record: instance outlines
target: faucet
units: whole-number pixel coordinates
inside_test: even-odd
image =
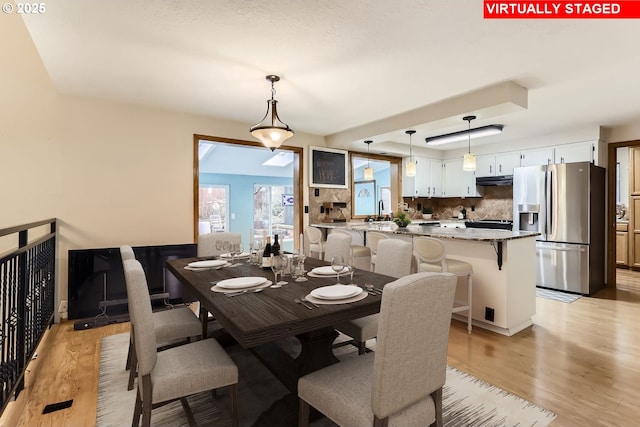
[[[378,203],[378,219],[379,221],[382,217],[382,211],[384,208],[384,204],[382,199],[380,199]]]

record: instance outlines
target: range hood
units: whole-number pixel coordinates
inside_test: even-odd
[[[498,186],[513,185],[513,175],[503,175],[501,176],[496,176],[476,177],[476,186]]]

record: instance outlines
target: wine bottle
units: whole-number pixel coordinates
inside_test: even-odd
[[[275,255],[273,256],[278,256],[280,253],[280,246],[278,238],[278,234],[275,234],[275,240],[271,248],[271,254]]]
[[[262,261],[261,265],[263,269],[270,269],[271,267],[271,257],[272,249],[271,240],[270,236],[266,236],[266,243],[263,252],[262,257]]]

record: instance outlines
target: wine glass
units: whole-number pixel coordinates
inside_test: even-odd
[[[304,254],[298,254],[294,259],[293,276],[296,282],[301,282],[309,280],[305,276],[304,262],[306,257]]]
[[[282,280],[278,282],[278,274],[282,279],[282,274],[288,264],[288,259],[286,255],[282,255],[274,256],[272,254],[271,259],[272,263],[271,264],[272,271],[274,272],[275,282],[276,285],[284,285],[288,283],[288,282]]]
[[[223,240],[222,243],[222,249],[225,255],[227,256],[230,254],[230,250],[231,242],[228,240]]]
[[[243,249],[243,244],[240,242],[235,242],[230,244],[230,252],[232,256],[232,260],[233,266],[236,266],[240,264],[236,262],[236,257],[242,254],[244,247]]]
[[[256,265],[261,265],[260,252],[263,247],[262,241],[260,240],[255,239],[253,242],[252,247],[252,254],[254,258],[254,262],[252,262]]]
[[[345,265],[345,261],[343,256],[334,256],[331,261],[331,265],[332,269],[336,272],[337,280],[338,285],[340,282],[340,272],[344,269]]]
[[[217,252],[217,253],[219,257],[222,253],[223,248],[223,244],[222,240],[215,240],[215,248]]]

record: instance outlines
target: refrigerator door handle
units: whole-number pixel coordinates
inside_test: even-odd
[[[546,206],[545,225],[544,223],[545,231],[545,235],[547,236],[551,233],[553,224],[552,223],[553,197],[552,189],[553,187],[553,175],[552,171],[546,171],[545,174],[545,197],[546,201],[545,208]]]
[[[552,249],[553,251],[562,252],[586,252],[586,248],[584,246],[578,247],[564,247],[544,246],[540,246],[539,245],[538,250],[548,250]]]

